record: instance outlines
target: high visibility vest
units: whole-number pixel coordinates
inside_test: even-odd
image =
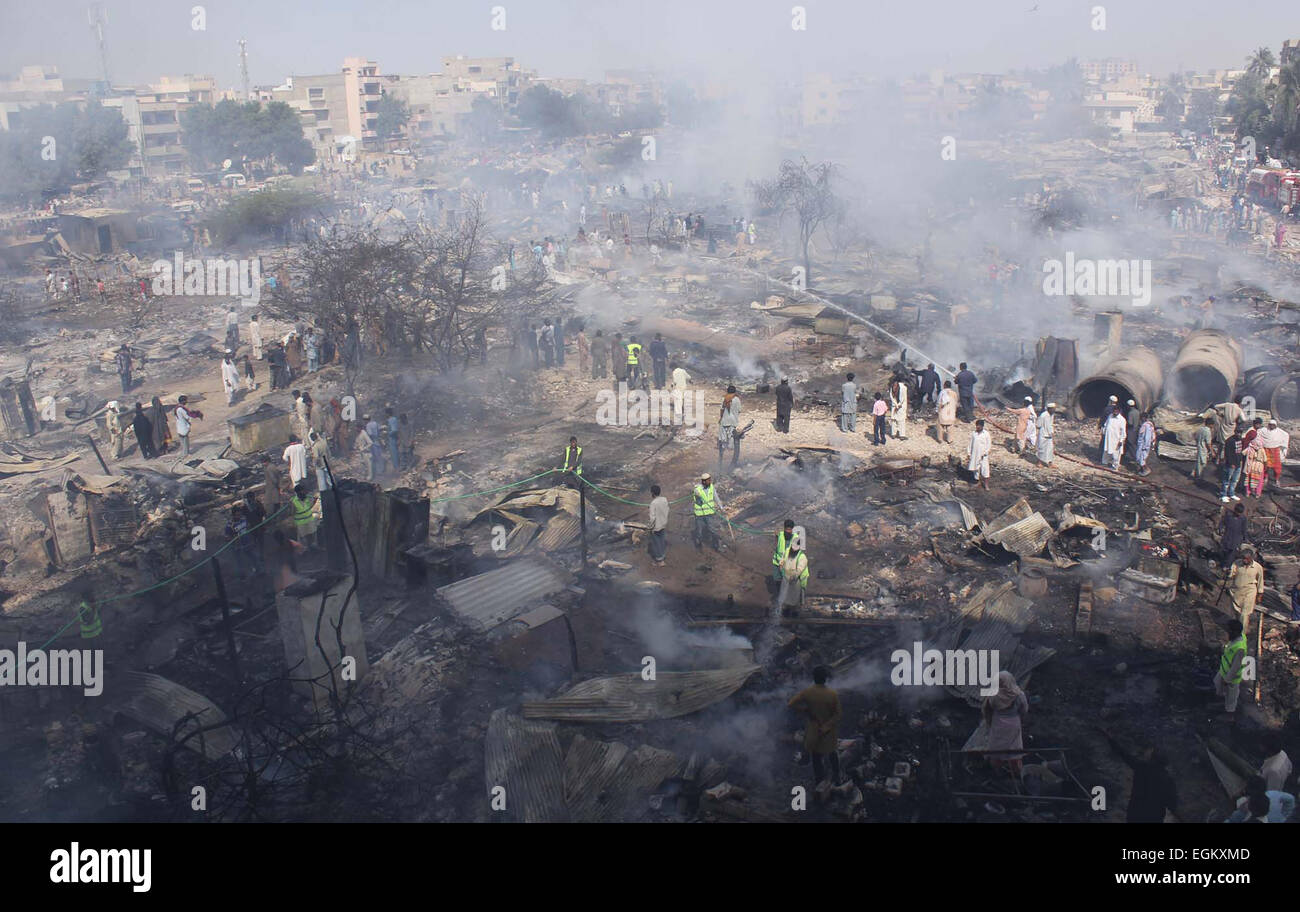
[[[776,546],[773,557],[772,562],[774,566],[779,567],[784,559],[789,549],[793,534],[788,537],[784,531],[777,532]]]
[[[78,614],[80,622],[80,633],[82,638],[93,638],[99,636],[102,631],[102,623],[98,609],[83,601],[78,608]]]
[[[695,516],[705,516],[714,515],[716,511],[715,488],[711,485],[706,489],[701,485],[697,484],[694,489],[693,511]]]
[[[291,504],[293,511],[293,518],[296,525],[305,525],[313,520],[313,503],[309,500],[303,500],[294,495],[291,499]]]
[[[582,474],[582,468],[581,460],[582,454],[582,449],[579,445],[576,449],[576,454],[574,454],[572,449],[566,447],[565,452],[565,456],[562,471],[570,471],[570,457],[573,456],[573,471],[577,474]]]
[[[630,365],[636,365],[639,361],[639,356],[642,346],[638,343],[630,343],[627,348],[627,363]]]
[[[1239,684],[1242,679],[1242,670],[1239,666],[1235,676],[1229,677],[1230,670],[1238,654],[1244,655],[1247,650],[1247,641],[1244,633],[1239,638],[1225,645],[1220,661],[1219,672],[1225,682],[1231,684]]]
[[[796,572],[799,585],[805,589],[809,578],[809,573],[808,560],[805,552],[800,552],[794,562],[793,568]],[[782,570],[788,579],[790,576],[785,565],[789,561],[787,556],[787,560],[783,561]]]

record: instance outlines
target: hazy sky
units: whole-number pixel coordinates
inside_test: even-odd
[[[223,88],[238,86],[237,38],[247,38],[253,84],[279,83],[285,75],[336,72],[345,56],[364,56],[379,62],[382,72],[436,73],[442,55],[511,55],[543,75],[599,78],[606,68],[648,66],[717,78],[774,77],[806,71],[846,71],[905,76],[933,69],[991,71],[1055,64],[1069,58],[1116,56],[1137,59],[1140,70],[1162,76],[1176,69],[1206,69],[1240,65],[1249,51],[1262,44],[1278,50],[1284,38],[1300,36],[1297,0],[1251,0],[1227,5],[1219,0],[815,0],[357,0],[206,0],[206,31],[191,28],[193,0],[107,0],[109,63],[114,82],[137,83],[182,73],[213,74]],[[98,77],[98,56],[87,18],[88,0],[0,0],[0,73],[14,72],[23,64],[55,63],[66,76]],[[791,29],[791,9],[798,1],[807,11],[807,31]],[[1091,28],[1092,7],[1106,8],[1106,30]],[[506,9],[506,30],[491,29],[492,9]]]

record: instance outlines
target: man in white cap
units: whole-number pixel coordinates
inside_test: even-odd
[[[1119,468],[1124,448],[1127,438],[1127,421],[1117,405],[1113,408],[1111,417],[1106,423],[1103,438],[1103,464],[1115,471]]]
[[[1016,416],[1017,422],[1015,434],[1015,444],[1016,452],[1020,453],[1026,449],[1026,445],[1032,445],[1033,441],[1028,440],[1029,430],[1033,426],[1036,432],[1035,423],[1036,419],[1032,396],[1024,396],[1024,405],[1018,408],[1011,408],[1007,410]]]
[[[1099,442],[1099,462],[1106,464],[1106,432],[1107,426],[1118,409],[1118,397],[1111,394],[1098,422],[1098,428],[1101,433],[1101,438]]]
[[[1274,484],[1281,485],[1282,460],[1286,458],[1289,444],[1289,433],[1279,427],[1276,419],[1271,418],[1265,427],[1259,431],[1256,438],[1264,450],[1265,457],[1264,484],[1267,485],[1270,474],[1274,476]]]
[[[125,443],[124,433],[121,424],[121,411],[118,401],[114,400],[107,403],[107,412],[105,418],[112,455],[114,459],[120,459],[123,455]]]
[[[233,405],[236,392],[240,386],[240,380],[238,370],[233,361],[233,355],[231,349],[226,349],[221,366],[221,373],[222,383],[228,406]]]
[[[693,511],[695,519],[692,537],[695,547],[700,550],[706,542],[719,551],[725,550],[711,526],[712,517],[717,513],[718,507],[716,492],[710,473],[703,473],[699,484],[693,488]]]
[[[1040,463],[1046,466],[1050,466],[1054,458],[1054,428],[1053,411],[1058,405],[1054,402],[1048,402],[1037,418],[1037,447],[1036,454]]]

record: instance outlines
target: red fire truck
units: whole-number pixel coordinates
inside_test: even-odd
[[[1287,206],[1295,207],[1300,201],[1300,171],[1289,170],[1277,168],[1255,168],[1250,171],[1247,177],[1247,196],[1253,202],[1277,209]]]

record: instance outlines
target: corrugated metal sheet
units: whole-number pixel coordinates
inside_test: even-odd
[[[503,567],[441,587],[435,593],[458,619],[474,629],[485,632],[514,617],[525,607],[568,586],[573,578],[567,571],[536,558],[514,561]]]
[[[581,530],[580,518],[566,513],[558,513],[547,522],[544,530],[534,543],[535,547],[546,553],[554,553],[570,545],[579,537]]]
[[[167,738],[182,739],[191,731],[224,722],[226,717],[212,701],[200,694],[166,678],[149,673],[127,672],[129,694],[119,706],[121,712]],[[185,746],[213,760],[219,759],[234,750],[238,743],[236,732],[228,725],[222,725],[187,739]],[[177,722],[191,714],[191,719],[177,729]]]
[[[1054,531],[1041,514],[1032,510],[1025,498],[1021,498],[983,527],[983,539],[991,544],[999,545],[1022,557],[1040,554]]]
[[[985,540],[992,544],[999,545],[1023,558],[1040,554],[1054,532],[1041,513],[1035,512],[1030,516],[1004,527],[995,533],[985,534]]]
[[[756,664],[736,668],[686,672],[660,672],[654,681],[644,681],[639,672],[591,679],[576,685],[564,694],[549,700],[524,703],[522,709],[524,717],[574,721],[634,722],[681,716],[700,710],[733,694],[760,668]]]
[[[500,708],[491,715],[486,742],[485,771],[487,793],[499,785],[506,789],[506,805],[504,818],[516,822],[632,822],[641,818],[647,810],[649,797],[666,778],[679,774],[682,764],[673,753],[645,745],[633,750],[621,742],[604,742],[576,735],[562,756],[555,723],[526,721]]]
[[[1023,676],[1053,655],[1055,650],[1043,647],[1033,648],[1020,646],[1020,636],[1032,619],[1033,603],[1017,594],[1011,581],[998,585],[986,583],[977,591],[963,611],[960,620],[946,629],[938,636],[940,649],[983,650],[995,652],[998,657],[999,670],[1009,670],[1023,683]],[[948,691],[977,706],[982,698],[979,685],[974,683],[961,686],[948,686]],[[961,636],[970,627],[970,635],[962,642]]]
[[[499,786],[505,787],[505,811],[494,816],[516,822],[567,822],[562,754],[554,725],[528,722],[501,708],[492,713],[485,742],[485,774],[488,793]]]

